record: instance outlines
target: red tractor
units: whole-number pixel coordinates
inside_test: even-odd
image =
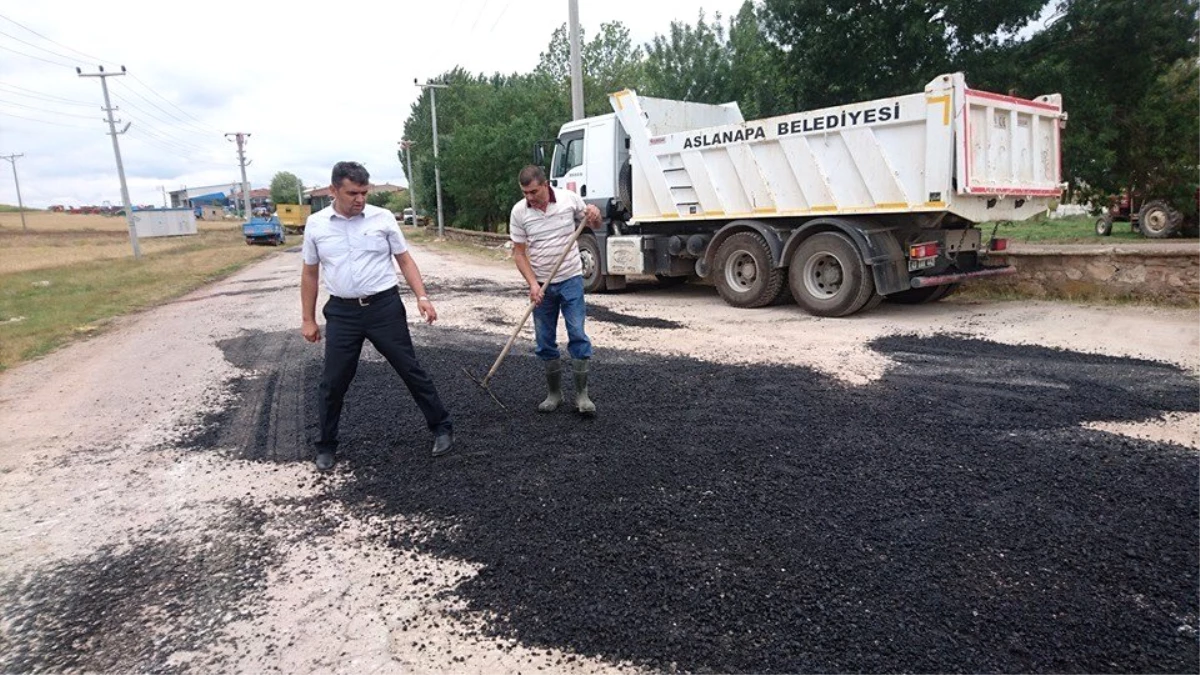
[[[1147,200],[1141,195],[1127,191],[1115,198],[1109,208],[1096,220],[1095,229],[1097,235],[1107,236],[1111,235],[1113,223],[1118,221],[1129,222],[1133,232],[1141,232],[1145,237],[1155,239],[1169,238],[1178,234],[1189,237],[1197,236],[1198,227],[1197,214],[1200,209],[1200,188],[1195,193],[1196,202],[1188,215],[1174,207],[1168,200],[1156,198]]]

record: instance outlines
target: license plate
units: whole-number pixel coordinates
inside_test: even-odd
[[[933,267],[935,265],[937,258],[935,257],[931,257],[927,258],[911,259],[908,262],[908,270],[911,272],[925,269]]]

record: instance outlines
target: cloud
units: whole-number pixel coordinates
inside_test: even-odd
[[[327,184],[333,162],[351,158],[366,164],[376,182],[407,184],[395,148],[419,90],[414,84],[459,66],[476,74],[532,71],[555,29],[567,21],[567,8],[532,7],[516,0],[452,0],[440,3],[382,3],[352,8],[317,4],[292,6],[212,0],[180,16],[168,14],[161,4],[121,0],[103,4],[69,0],[50,3],[25,3],[0,10],[0,37],[0,154],[25,153],[17,163],[25,204],[40,208],[55,203],[120,203],[120,183],[104,113],[100,79],[76,75],[75,66],[94,74],[101,64],[110,74],[125,66],[128,74],[107,79],[116,117],[134,126],[119,139],[133,202],[161,204],[161,189],[240,180],[236,147],[224,137],[228,132],[249,132],[247,176],[254,187],[266,187],[277,172],[289,170],[308,184]],[[580,3],[581,24],[592,35],[603,21],[623,20],[638,43],[668,30],[671,19],[694,23],[698,7],[624,0]],[[742,1],[722,0],[705,4],[706,10],[734,14]],[[12,181],[0,178],[0,203],[16,203]]]

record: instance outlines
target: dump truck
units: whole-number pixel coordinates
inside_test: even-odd
[[[281,222],[286,232],[290,234],[299,234],[303,232],[307,219],[311,213],[311,205],[276,204],[276,215]]]
[[[610,95],[613,113],[565,123],[555,140],[549,175],[551,185],[574,191],[603,214],[603,224],[579,237],[586,291],[623,289],[627,276],[654,275],[668,284],[697,277],[711,282],[725,302],[738,307],[760,307],[792,299],[813,315],[839,317],[870,309],[885,298],[906,303],[934,302],[967,279],[1014,273],[1012,266],[988,264],[988,254],[1006,247],[1006,241],[993,237],[985,242],[978,224],[987,221],[1020,221],[1043,212],[1062,194],[1060,133],[1068,119],[1058,93],[1027,99],[969,89],[962,72],[937,76],[920,92],[746,122],[735,102],[718,105],[644,97],[629,89]],[[535,161],[544,159],[544,145],[534,149]]]

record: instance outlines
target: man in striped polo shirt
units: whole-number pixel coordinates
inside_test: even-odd
[[[544,363],[548,389],[548,397],[537,407],[540,412],[553,412],[562,401],[560,353],[557,344],[557,327],[560,310],[568,333],[568,351],[572,359],[577,411],[584,416],[594,416],[596,409],[588,394],[589,363],[593,353],[591,342],[584,330],[586,312],[582,274],[582,262],[577,244],[571,241],[574,230],[586,219],[591,227],[599,227],[602,217],[595,206],[585,204],[577,194],[563,189],[556,190],[547,184],[545,174],[539,166],[529,165],[520,171],[519,183],[525,198],[514,205],[510,216],[509,233],[514,245],[514,259],[518,269],[528,284],[530,301],[536,304],[533,312],[537,347],[535,353]],[[549,278],[553,266],[570,241],[570,249],[553,279]],[[549,281],[544,290],[540,285]]]

